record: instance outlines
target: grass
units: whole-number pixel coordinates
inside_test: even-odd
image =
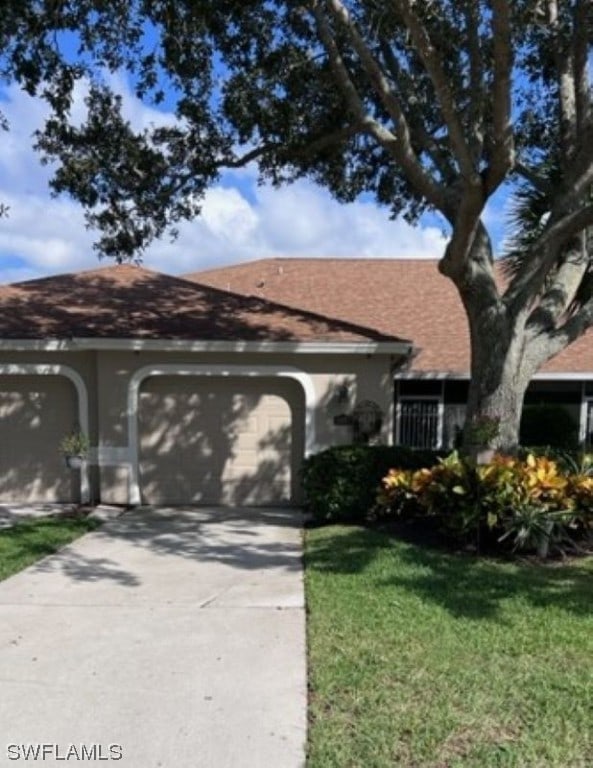
[[[3,580],[38,560],[57,551],[58,549],[84,534],[98,527],[99,523],[94,520],[83,517],[51,517],[25,521],[0,531],[0,580]]]
[[[306,562],[310,679],[310,726],[308,768],[453,768],[457,766],[547,768],[578,768],[593,765],[593,558],[562,564],[511,563],[446,553],[398,540],[384,532],[349,526],[309,529],[306,538]]]

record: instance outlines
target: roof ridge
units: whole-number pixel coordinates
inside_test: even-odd
[[[277,260],[277,257],[261,257],[263,258],[254,259],[221,266],[216,266],[205,269],[192,270],[191,272],[184,273],[185,275],[198,274],[206,274],[208,273],[223,270],[231,270],[241,268],[250,265],[254,265],[259,263],[270,262]]]
[[[290,262],[297,263],[329,262],[352,263],[424,263],[433,265],[439,262],[440,258],[408,257],[371,257],[357,256],[353,257],[341,256],[275,256],[253,259],[231,264],[211,267],[204,269],[193,270],[183,274],[188,275],[208,274],[213,272],[232,271],[259,265]]]
[[[152,274],[166,275],[172,277],[176,276],[166,274],[137,263],[123,262],[78,270],[74,271],[70,271],[36,277],[5,284],[3,285],[16,287],[70,277],[73,278],[95,274],[104,274],[108,272],[113,272],[117,270],[132,269],[136,269],[141,272]]]

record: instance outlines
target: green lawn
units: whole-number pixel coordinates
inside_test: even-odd
[[[81,517],[56,517],[52,518],[41,518],[20,523],[9,528],[0,530],[0,580],[4,579],[47,555],[51,554],[85,533],[98,527],[99,523],[92,519]]]
[[[310,678],[310,711],[309,768],[429,768],[510,766],[576,768],[593,765],[593,558],[565,564],[510,563],[450,554],[404,542],[377,531],[345,526],[309,530],[306,535],[306,561]]]

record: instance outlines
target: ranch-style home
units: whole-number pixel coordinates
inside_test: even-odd
[[[0,502],[100,501],[113,504],[287,504],[300,502],[298,472],[302,457],[326,447],[359,439],[429,447],[451,446],[463,418],[469,370],[468,339],[464,315],[454,289],[431,261],[360,259],[267,259],[175,278],[129,264],[0,286]],[[532,383],[526,400],[565,404],[579,424],[581,441],[589,441],[593,430],[593,334],[589,333],[551,361]],[[58,447],[64,435],[78,432],[90,436],[89,460],[78,470],[68,469]]]
[[[364,416],[375,415],[369,434],[389,442],[393,420],[392,370],[411,354],[412,345],[408,340],[335,317],[156,273],[136,266],[122,265],[0,287],[0,501],[99,501],[114,504],[286,504],[300,501],[298,473],[303,456],[351,438],[353,423],[335,417],[356,411],[364,430]],[[78,470],[68,469],[58,447],[65,435],[81,432],[90,437],[89,460]]]

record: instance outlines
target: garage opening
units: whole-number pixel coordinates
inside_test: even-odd
[[[150,504],[196,504],[266,506],[299,503],[298,472],[304,452],[304,394],[298,382],[282,377],[234,377],[154,376],[143,381],[139,401],[139,471],[142,502]]]
[[[74,385],[63,376],[43,375],[0,375],[0,502],[20,502],[24,503],[45,502],[78,502],[80,495],[80,480],[78,472],[67,469],[59,450],[59,444],[66,433],[78,428],[77,394]]]

